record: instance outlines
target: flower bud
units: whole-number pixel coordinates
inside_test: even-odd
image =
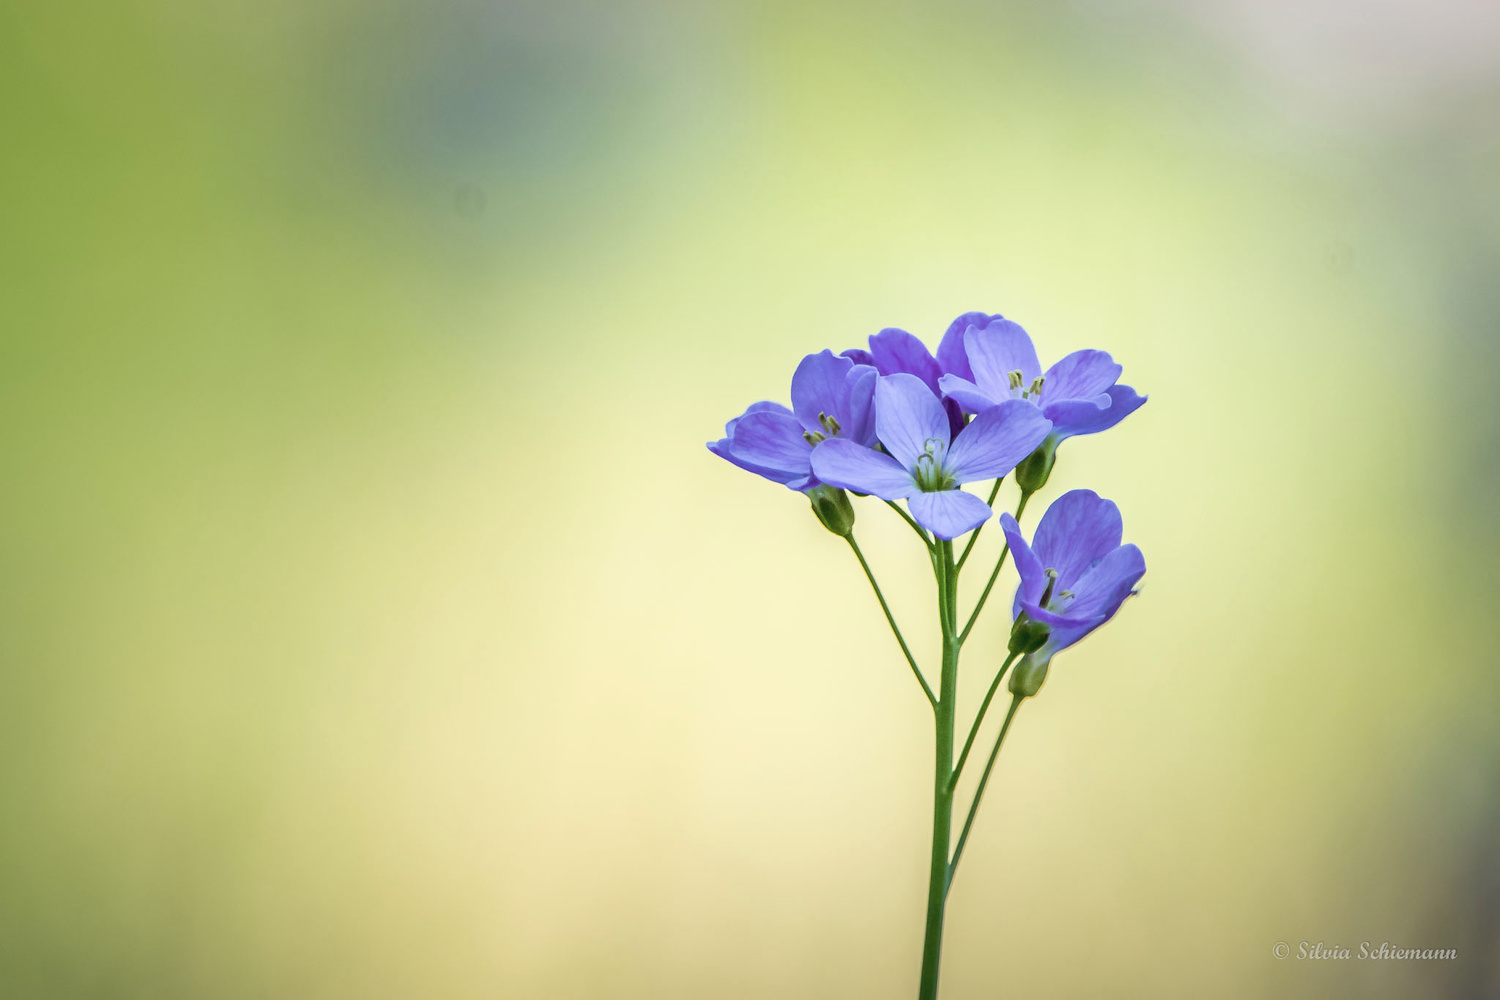
[[[1029,654],[1040,648],[1046,641],[1050,632],[1046,625],[1032,620],[1023,612],[1015,620],[1009,642],[1008,651],[1014,654]]]
[[[1037,662],[1028,654],[1020,660],[1011,673],[1008,686],[1011,693],[1020,698],[1028,698],[1036,695],[1045,681],[1048,671],[1048,661]]]
[[[1037,492],[1046,485],[1055,462],[1057,442],[1050,435],[1040,446],[1017,466],[1015,472],[1015,479],[1022,491],[1029,494]]]
[[[821,485],[805,492],[811,503],[812,510],[824,527],[834,534],[847,538],[851,535],[855,520],[855,512],[846,492],[842,489],[825,485]]]

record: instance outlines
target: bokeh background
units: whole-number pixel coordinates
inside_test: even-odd
[[[932,341],[960,311],[1002,311],[1031,330],[1045,362],[1084,346],[1111,350],[1151,403],[1110,434],[1071,442],[1041,502],[1085,484],[1118,501],[1151,571],[1119,620],[1055,662],[1046,691],[1018,717],[950,903],[944,997],[1476,997],[1500,994],[1499,412],[1492,387],[1500,360],[1500,12],[1458,0],[980,3],[272,1],[251,6],[138,0],[0,8],[0,996],[18,998],[909,997],[921,949],[930,771],[929,718],[850,555],[793,494],[715,460],[702,446],[751,400],[784,399],[798,358],[900,325]],[[920,550],[889,510],[862,504],[858,532],[923,658],[934,660],[930,582]],[[1453,963],[1275,960],[1274,943],[1365,942],[1458,949]],[[1001,600],[966,650],[964,696],[972,707],[1002,652]]]

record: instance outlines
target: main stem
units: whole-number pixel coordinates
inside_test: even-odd
[[[919,996],[920,1000],[936,1000],[948,878],[953,805],[951,783],[956,717],[957,668],[960,644],[956,619],[956,571],[951,540],[942,540],[935,545],[934,565],[939,594],[939,613],[942,637],[942,660],[939,695],[936,707],[933,825],[927,914]]]

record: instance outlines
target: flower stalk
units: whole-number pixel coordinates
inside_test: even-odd
[[[1138,548],[1122,544],[1119,508],[1088,490],[1073,490],[1051,505],[1028,542],[1018,524],[1031,497],[1047,485],[1060,442],[1112,428],[1146,401],[1118,380],[1122,369],[1103,351],[1076,351],[1043,372],[1026,331],[998,314],[964,313],[949,326],[934,357],[913,335],[891,327],[870,338],[868,348],[807,355],[792,375],[791,408],[767,400],[751,405],[708,450],[734,465],[805,495],[819,523],[849,544],[878,601],[881,611],[934,716],[932,830],[919,999],[937,1000],[947,898],[1002,746],[1022,702],[1039,694],[1054,654],[1076,643],[1114,615],[1146,570]],[[920,538],[934,572],[941,643],[936,692],[904,637],[854,533],[856,515],[849,494],[885,501]],[[956,759],[959,658],[1009,557],[1019,577],[1005,655],[974,717]],[[1013,474],[1021,492],[1015,513],[999,515],[1006,542],[972,610],[960,628],[958,582],[1007,475]],[[990,707],[1007,675],[1012,699],[953,844],[953,825],[958,785]],[[994,479],[987,502],[963,489],[965,484]],[[970,535],[956,559],[953,540]]]

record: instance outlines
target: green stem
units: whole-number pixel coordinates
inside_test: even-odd
[[[956,634],[956,571],[951,540],[942,540],[937,543],[934,563],[939,593],[939,613],[942,636],[942,664],[939,699],[936,706],[933,823],[927,911],[919,996],[920,1000],[936,1000],[946,898],[949,878],[948,852],[951,836],[953,801],[949,786],[952,770],[959,646]]]
[[[1014,695],[1013,699],[981,778],[957,843],[952,860],[947,869],[947,880],[950,885],[972,828],[984,791],[1008,730],[1019,707],[1024,699],[1019,695]]]
[[[1001,569],[1009,552],[1009,544],[1007,543],[1000,556],[978,601],[975,606],[967,623],[958,638],[960,645],[964,642],[975,625],[987,599],[997,580]],[[1014,516],[1019,522],[1031,494],[1023,490]]]
[[[983,700],[952,773],[949,788],[950,794],[954,791],[988,708],[1002,680],[1018,655],[1012,651],[1006,658]]]
[[[979,527],[975,528],[956,564],[956,569],[961,571],[985,524],[981,524]],[[1003,477],[996,479],[987,503],[992,508],[1003,482]]]
[[[930,705],[936,710],[937,700],[930,686],[923,675],[898,626],[868,563],[865,558],[851,531],[847,539],[873,589],[885,617],[913,673]]]

